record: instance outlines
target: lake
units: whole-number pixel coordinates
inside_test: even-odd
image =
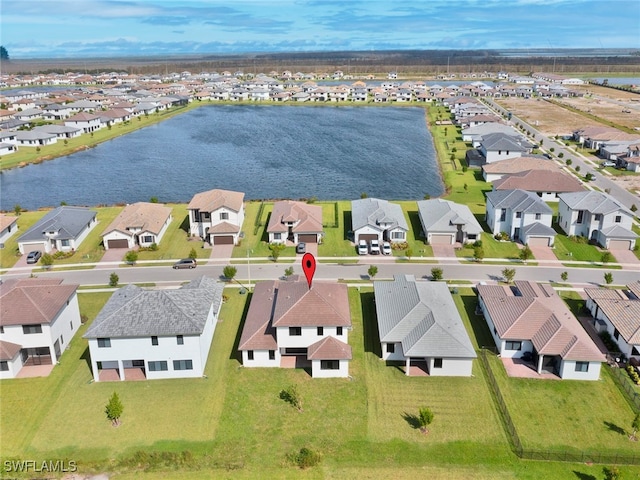
[[[389,200],[422,199],[425,195],[440,196],[444,190],[431,135],[427,128],[424,109],[415,107],[346,107],[240,106],[205,106],[78,153],[39,164],[2,172],[0,176],[0,202],[3,210],[11,210],[16,203],[29,210],[65,202],[70,205],[95,205],[137,202],[156,197],[162,202],[188,202],[195,193],[218,188],[245,192],[247,199],[305,198],[314,197],[327,200],[360,198],[361,193]]]

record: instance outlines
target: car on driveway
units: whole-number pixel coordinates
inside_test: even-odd
[[[197,264],[196,259],[186,258],[187,259],[182,259],[173,264],[173,269],[191,269],[196,268]]]
[[[391,245],[389,242],[383,242],[382,247],[382,253],[385,255],[391,255],[392,252]]]
[[[297,244],[296,249],[296,253],[300,254],[304,254],[306,251],[306,243],[302,242],[301,242]]]
[[[373,255],[377,255],[381,253],[379,241],[377,240],[371,240],[370,243],[370,253]]]
[[[30,252],[29,252],[26,259],[26,263],[29,264],[34,264],[38,262],[42,255],[42,251],[32,251]]]
[[[368,246],[366,240],[360,240],[358,244],[357,251],[359,255],[366,255],[368,252]]]

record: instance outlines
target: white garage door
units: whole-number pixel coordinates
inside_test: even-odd
[[[611,240],[609,243],[609,249],[616,250],[627,250],[631,249],[631,241],[627,240]]]
[[[453,244],[453,235],[437,234],[433,234],[431,237],[431,243],[434,244],[449,244],[449,245]]]

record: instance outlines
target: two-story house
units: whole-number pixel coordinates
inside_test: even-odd
[[[561,229],[568,235],[582,236],[595,241],[601,246],[608,249],[633,249],[638,235],[632,231],[633,213],[616,199],[606,193],[595,191],[585,191],[581,192],[559,194],[558,222]]]
[[[554,243],[556,232],[551,228],[553,211],[546,203],[533,192],[521,190],[500,190],[486,193],[486,214],[485,219],[489,227],[494,234],[505,232],[513,239],[528,245],[535,245],[550,246]]]
[[[228,244],[236,246],[239,242],[241,229],[244,219],[244,193],[219,189],[215,189],[194,195],[187,207],[189,214],[189,234],[199,236],[212,245]]]

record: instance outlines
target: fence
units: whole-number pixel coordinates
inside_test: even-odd
[[[584,451],[580,452],[535,450],[523,448],[522,444],[503,397],[487,356],[492,355],[487,349],[481,349],[478,357],[484,370],[494,399],[498,408],[503,425],[509,437],[512,450],[519,458],[534,460],[555,461],[559,462],[609,464],[614,465],[640,465],[640,455],[608,454]],[[619,376],[621,369],[611,368],[612,375],[621,388],[625,385],[629,387],[628,382],[622,382]],[[634,396],[629,395],[637,406],[640,398],[634,391]]]

